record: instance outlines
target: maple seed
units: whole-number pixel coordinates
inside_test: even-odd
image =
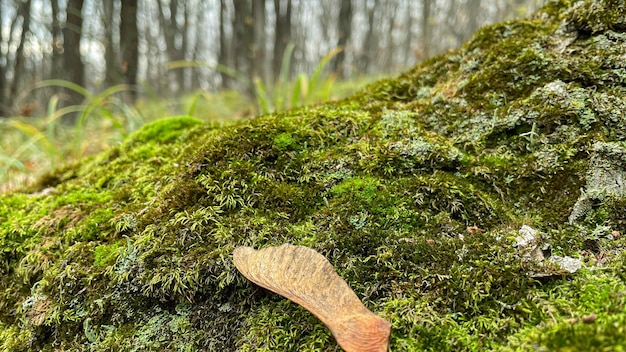
[[[391,324],[368,310],[344,280],[339,276],[326,258],[311,248],[286,244],[276,247],[268,247],[257,251],[249,247],[237,247],[233,253],[233,261],[237,269],[248,279],[258,285],[268,289],[285,297],[307,309],[322,321],[331,331],[340,346],[347,352],[387,352],[388,346]]]

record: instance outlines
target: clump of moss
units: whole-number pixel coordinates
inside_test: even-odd
[[[202,123],[202,120],[187,116],[179,116],[155,121],[145,125],[141,130],[131,135],[126,139],[125,144],[130,145],[144,144],[148,142],[167,143],[172,143],[180,136],[180,132],[191,127]]]
[[[623,57],[626,50],[622,1],[553,1],[528,19],[484,27],[458,51],[430,59],[396,78],[381,81],[346,100],[264,116],[220,127],[182,116],[147,125],[115,149],[48,175],[31,189],[0,196],[0,345],[2,350],[282,350],[340,350],[323,324],[303,309],[251,284],[238,273],[230,261],[232,250],[239,245],[258,247],[288,242],[310,246],[325,255],[368,307],[393,323],[392,350],[555,350],[623,347],[626,284],[624,162],[626,136]],[[529,259],[514,246],[521,225],[532,225],[553,255],[574,257],[584,265],[577,273],[565,273]]]
[[[582,1],[577,3],[569,10],[566,13],[568,24],[576,30],[590,35],[609,30],[622,31],[626,30],[626,19],[623,15],[626,11],[626,4],[620,0],[603,0],[605,1],[587,2]]]

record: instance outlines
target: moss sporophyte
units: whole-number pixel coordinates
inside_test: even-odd
[[[303,308],[249,282],[233,266],[233,250],[240,246],[263,248],[289,243],[308,247],[324,255],[366,308],[391,323],[390,348],[394,351],[502,350],[579,351],[626,350],[626,210],[626,70],[626,2],[619,0],[550,1],[530,18],[483,27],[460,49],[427,61],[394,78],[382,80],[347,99],[263,116],[220,127],[183,116],[146,125],[119,146],[49,174],[29,188],[0,196],[0,351],[96,350],[101,351],[207,350],[212,351],[338,351],[340,347],[324,324]],[[531,244],[516,247],[524,225],[536,231]]]

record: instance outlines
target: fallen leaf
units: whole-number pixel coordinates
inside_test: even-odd
[[[340,346],[347,352],[387,352],[391,324],[368,310],[348,285],[335,271],[326,258],[311,248],[286,244],[276,247],[269,247],[259,250],[248,247],[237,247],[233,253],[233,261],[238,270],[251,281],[285,297],[307,309],[322,321],[331,331]]]

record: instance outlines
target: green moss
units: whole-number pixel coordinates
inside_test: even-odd
[[[377,197],[380,184],[376,178],[370,177],[354,177],[344,181],[332,188],[331,191],[335,196],[341,196],[347,194],[357,197],[358,202],[372,203]]]
[[[126,145],[135,144],[140,144],[148,142],[153,142],[165,144],[174,142],[179,137],[181,132],[195,125],[201,124],[202,120],[187,116],[181,116],[177,117],[172,117],[155,121],[147,124],[138,131],[129,136],[125,143]]]
[[[295,141],[290,133],[281,133],[276,136],[273,141],[275,145],[278,149],[283,150],[287,149],[292,145],[296,142]]]
[[[626,29],[626,20],[623,15],[626,11],[626,5],[623,1],[617,0],[603,0],[594,2],[579,2],[570,10],[566,12],[568,23],[577,30],[584,33],[594,34],[608,30],[622,30]],[[612,11],[607,11],[608,8]]]
[[[119,252],[120,244],[121,243],[117,242],[109,245],[101,245],[95,248],[94,253],[94,265],[97,267],[103,267],[112,264],[117,258]]]
[[[329,331],[311,313],[248,282],[232,266],[231,253],[239,244],[259,247],[287,242],[308,245],[325,255],[368,307],[393,323],[391,342],[393,351],[502,350],[566,350],[623,349],[626,272],[624,164],[626,127],[623,56],[626,48],[620,1],[552,1],[529,19],[484,27],[460,50],[430,59],[396,78],[376,82],[349,99],[220,126],[204,124],[185,116],[148,124],[118,147],[49,174],[31,189],[0,196],[0,345],[2,350],[196,350],[339,351]],[[521,225],[533,226],[553,255],[577,257],[584,268],[568,275],[542,261],[532,261],[514,246]]]

